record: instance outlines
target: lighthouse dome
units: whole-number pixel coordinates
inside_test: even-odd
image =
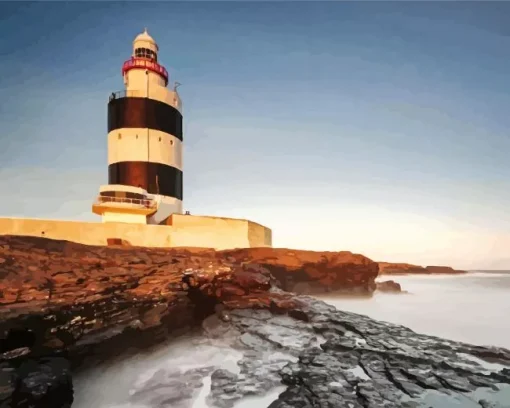
[[[145,28],[143,33],[140,33],[134,40],[134,42],[143,41],[149,42],[155,44],[156,44],[155,40],[149,35],[146,28]]]
[[[134,48],[145,47],[152,49],[155,51],[158,49],[157,43],[155,41],[148,33],[146,28],[145,28],[143,33],[138,34],[136,37],[133,42]]]

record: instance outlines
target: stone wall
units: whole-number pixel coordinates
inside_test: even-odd
[[[209,247],[220,250],[225,249],[257,247],[272,247],[271,230],[259,224],[246,220],[221,217],[200,216],[173,214],[170,218],[169,223],[172,229],[172,242],[173,246],[186,246]]]
[[[172,247],[183,246],[206,247],[218,249],[226,249],[252,247],[271,247],[271,231],[267,228],[246,220],[185,215],[173,215],[168,225],[153,225],[107,222],[109,223],[19,218],[0,218],[0,235],[24,235],[71,241],[89,245],[107,245],[108,241],[117,243],[121,240],[126,244],[149,247]]]
[[[261,246],[268,247],[272,247],[272,233],[271,229],[265,227],[259,224],[249,221],[247,221],[249,247],[257,247]],[[263,245],[260,244],[263,243]]]

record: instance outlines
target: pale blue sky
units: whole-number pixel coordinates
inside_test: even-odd
[[[182,83],[185,132],[184,205],[191,213],[250,218],[273,228],[275,246],[360,252],[377,260],[404,261],[426,264],[448,263],[458,267],[510,267],[510,135],[510,3],[502,2],[247,2],[1,3],[0,8],[0,93],[1,150],[0,157],[1,216],[99,220],[89,209],[100,184],[107,182],[106,107],[109,93],[122,89],[121,64],[130,56],[133,37],[146,27],[160,45],[160,61],[168,68],[172,79]]]

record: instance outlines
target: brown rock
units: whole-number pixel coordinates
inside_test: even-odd
[[[216,305],[221,304],[227,309],[238,308],[264,308],[279,313],[290,313],[300,307],[291,294],[271,289],[274,283],[287,290],[318,292],[330,290],[340,290],[372,293],[379,266],[364,256],[345,252],[319,252],[264,248],[241,249],[222,251],[200,248],[148,248],[117,246],[88,246],[75,243],[32,237],[0,236],[0,258],[4,260],[0,267],[0,339],[5,338],[15,328],[33,330],[36,340],[31,348],[35,350],[65,348],[73,355],[87,355],[87,359],[104,345],[104,349],[116,353],[120,347],[129,348],[131,343],[159,341],[170,331],[186,328],[204,317],[213,313]]]
[[[217,298],[224,299],[228,299],[234,296],[242,296],[246,294],[246,291],[241,287],[240,286],[229,283],[223,283],[215,292]]]
[[[233,284],[246,290],[250,291],[256,290],[263,291],[267,291],[271,285],[270,281],[270,277],[268,273],[264,274],[260,273],[242,270],[237,270],[232,275],[232,280]]]
[[[426,266],[425,270],[426,269],[428,273],[433,274],[463,274],[468,272],[461,270],[456,270],[451,267],[445,266]]]
[[[331,291],[352,291],[372,293],[375,288],[374,280],[378,273],[378,265],[364,256],[347,252],[319,252],[284,249],[260,248],[219,251],[216,256],[226,256],[244,264],[245,268],[249,267],[268,271],[277,281],[279,286],[284,290],[292,292],[310,294]]]
[[[416,265],[404,263],[397,263],[379,262],[379,275],[388,275],[411,274],[461,274],[466,273],[466,271],[456,270],[450,267],[442,266],[430,266],[424,267]]]
[[[388,280],[390,281],[377,282],[377,290],[383,292],[399,293],[402,292],[401,285],[393,280]]]

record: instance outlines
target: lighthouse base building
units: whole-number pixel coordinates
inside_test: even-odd
[[[101,186],[91,210],[102,218],[100,223],[18,218],[0,218],[0,234],[37,236],[77,242],[92,245],[128,245],[154,247],[202,247],[223,249],[272,246],[272,233],[270,229],[248,220],[183,214],[183,126],[182,103],[176,87],[169,88],[169,73],[158,60],[159,47],[146,30],[135,38],[131,57],[123,65],[121,70],[125,90],[111,93],[108,103],[107,141],[108,151],[108,183]]]

